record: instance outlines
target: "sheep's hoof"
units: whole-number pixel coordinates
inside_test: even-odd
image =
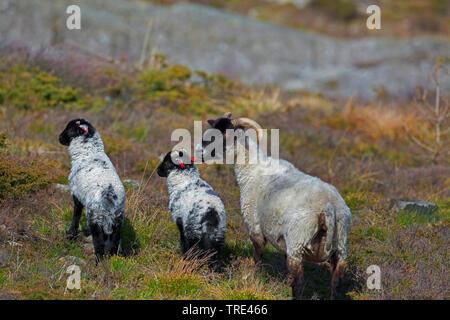
[[[71,241],[76,241],[78,238],[78,232],[72,230],[68,230],[66,233],[66,239],[70,240]]]

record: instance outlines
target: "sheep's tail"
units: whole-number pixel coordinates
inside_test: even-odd
[[[336,214],[335,213],[334,207],[330,205],[324,212],[322,212],[319,218],[319,228],[320,228],[324,229],[327,234],[326,235],[326,240],[324,248],[324,253],[329,254],[332,249],[333,251],[333,242],[335,238]]]

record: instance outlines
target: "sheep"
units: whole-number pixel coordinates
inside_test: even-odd
[[[71,160],[71,170],[69,176],[69,185],[74,203],[74,211],[72,224],[67,233],[67,237],[72,240],[76,239],[78,235],[79,222],[84,206],[86,209],[86,218],[92,236],[97,264],[104,257],[106,247],[111,255],[117,254],[120,244],[120,232],[124,216],[126,196],[125,189],[112,163],[104,151],[104,146],[100,135],[86,119],[72,119],[59,136],[59,142],[63,145],[68,146],[68,150]]]
[[[255,121],[246,118],[232,119],[230,112],[215,120],[207,120],[211,127],[220,131],[227,139],[222,139],[223,155],[213,156],[216,160],[232,152],[236,160],[243,152],[248,158],[250,149],[256,150],[259,161],[252,165],[249,161],[239,164],[235,161],[233,165],[240,192],[240,203],[243,216],[249,231],[250,239],[254,247],[254,257],[257,264],[261,262],[264,249],[267,241],[285,255],[291,281],[293,299],[300,299],[303,286],[303,260],[319,263],[329,261],[332,273],[331,288],[331,299],[336,298],[344,270],[347,253],[347,238],[351,220],[351,213],[345,202],[335,187],[317,178],[306,174],[300,171],[287,161],[269,157],[258,145],[262,137],[263,131]],[[208,146],[212,142],[205,140],[206,132],[201,143],[195,149],[201,152],[203,160],[210,160],[211,156],[207,156]],[[243,131],[247,127],[255,129],[258,137],[257,141],[253,140],[248,133]],[[234,135],[238,143],[234,143],[229,135]],[[236,147],[240,143],[242,147]]]
[[[210,185],[200,178],[199,172],[197,168],[194,164],[195,159],[189,157],[185,150],[174,150],[166,154],[162,162],[157,168],[157,172],[160,177],[166,177],[170,201],[169,202],[169,209],[173,220],[179,229],[182,254],[186,257],[189,250],[193,247],[200,249],[200,255],[210,254],[209,266],[215,269],[220,268],[221,262],[220,255],[225,242],[226,226],[226,215],[225,208],[222,201]]]

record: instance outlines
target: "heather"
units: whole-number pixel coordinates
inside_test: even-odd
[[[254,266],[251,244],[240,212],[239,193],[231,167],[223,165],[199,165],[202,177],[212,185],[226,205],[228,229],[222,272],[211,272],[201,258],[188,263],[181,258],[177,229],[168,213],[168,198],[165,181],[155,173],[160,157],[175,144],[169,140],[173,129],[185,128],[193,132],[193,120],[202,121],[205,129],[206,120],[230,111],[235,115],[252,117],[264,127],[280,129],[280,155],[302,170],[334,185],[340,190],[353,214],[348,246],[349,254],[341,299],[448,299],[450,169],[448,159],[448,120],[442,124],[443,131],[440,143],[436,144],[434,123],[421,112],[424,102],[420,99],[396,99],[381,94],[371,101],[329,99],[323,94],[304,91],[285,91],[273,86],[254,86],[233,81],[220,74],[211,74],[168,63],[163,55],[155,54],[151,61],[140,67],[127,60],[110,62],[60,45],[33,53],[23,46],[3,44],[0,50],[0,244],[0,297],[22,299],[291,299],[283,255],[268,245],[261,266]],[[58,143],[58,135],[68,120],[82,116],[90,120],[102,135],[107,152],[122,179],[138,180],[139,186],[127,184],[126,220],[122,232],[124,253],[96,266],[84,218],[81,223],[83,236],[76,242],[65,240],[64,235],[71,222],[72,204],[70,194],[56,185],[66,183],[70,162],[65,148]],[[306,264],[304,299],[328,299],[330,275],[327,264]],[[429,214],[398,210],[391,204],[396,199],[431,200],[438,208]],[[66,290],[66,269],[73,259],[80,258],[82,273],[81,290]],[[366,270],[369,265],[379,265],[382,272],[382,290],[368,290]],[[414,142],[413,137],[440,151],[437,155]],[[442,107],[450,100],[447,92],[441,92]]]

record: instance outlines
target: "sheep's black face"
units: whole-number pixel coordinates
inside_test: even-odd
[[[229,129],[234,130],[235,128],[231,121],[230,117],[221,117],[215,120],[211,119],[207,121],[210,125],[212,130],[213,129],[219,130],[223,137],[222,142],[223,146],[221,150],[212,149],[209,153],[211,154],[209,156],[204,152],[207,151],[207,147],[215,141],[216,137],[213,135],[209,136],[207,131],[203,137],[202,144],[202,161],[210,160],[209,157],[210,156],[217,159],[221,159],[226,152],[226,131]],[[216,156],[216,151],[222,151],[222,155],[218,154]]]
[[[162,162],[157,168],[157,172],[160,177],[167,177],[171,171],[176,170],[186,170],[191,168],[194,166],[192,160],[186,152],[181,150],[174,150],[176,151],[171,151],[167,153]]]
[[[95,129],[87,120],[83,119],[73,119],[68,123],[66,127],[63,131],[59,136],[59,142],[65,146],[69,146],[71,141],[75,138],[79,136],[84,136],[88,138],[92,137],[95,133]]]

